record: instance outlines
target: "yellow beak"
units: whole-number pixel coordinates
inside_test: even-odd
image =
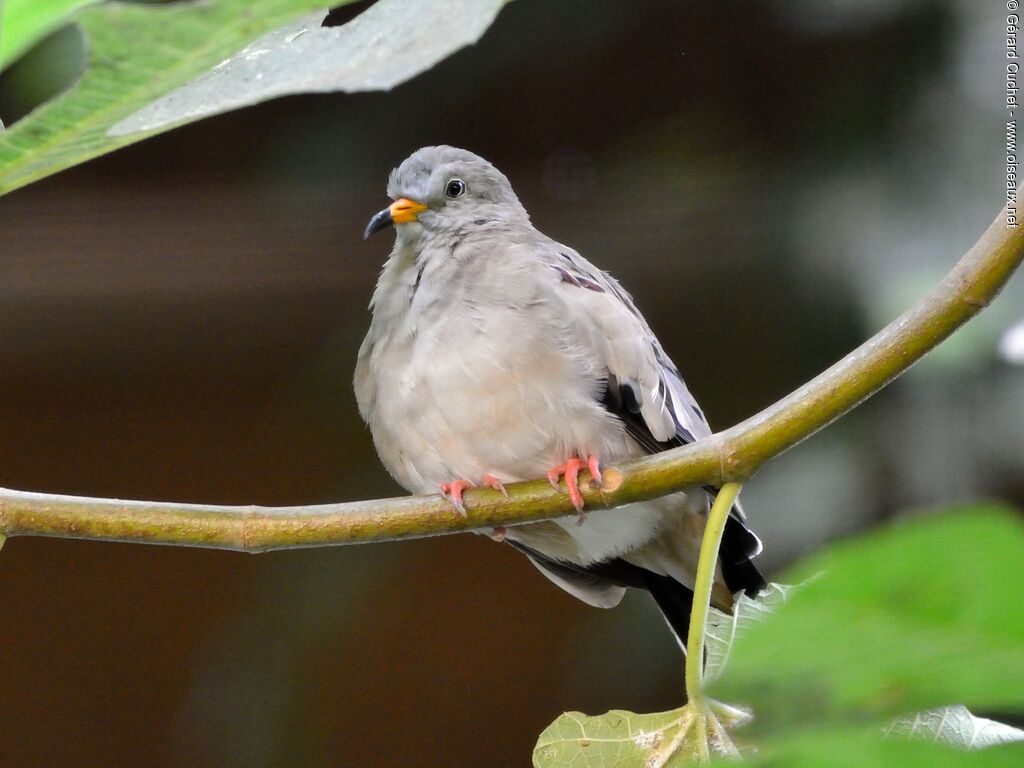
[[[406,198],[402,198],[397,200],[388,207],[372,217],[364,232],[364,239],[377,232],[391,225],[416,221],[418,214],[427,209],[426,205]]]
[[[427,209],[427,205],[405,198],[400,198],[390,205],[388,209],[391,215],[392,220],[395,224],[415,221],[419,213]]]

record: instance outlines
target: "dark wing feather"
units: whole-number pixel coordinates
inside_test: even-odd
[[[761,540],[745,525],[745,517],[738,503],[733,506],[727,521],[720,550],[720,558],[723,574],[727,587],[734,592],[742,590],[752,596],[766,586],[766,581],[751,561],[762,549]],[[676,434],[668,440],[658,441],[642,416],[633,386],[629,384],[621,385],[610,375],[600,402],[621,420],[628,434],[647,452],[651,454],[675,448],[695,441],[689,430],[677,424]],[[717,495],[718,489],[713,486],[704,486],[711,500]],[[670,410],[673,404],[670,397]]]

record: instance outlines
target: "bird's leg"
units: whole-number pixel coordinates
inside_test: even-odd
[[[559,477],[564,476],[567,490],[571,501],[578,514],[578,524],[582,524],[585,519],[584,504],[578,481],[579,473],[585,466],[589,471],[594,482],[601,483],[602,478],[598,456],[592,455],[585,461],[576,457],[570,459],[565,463],[552,468],[547,474],[549,481],[554,488],[559,489]]]

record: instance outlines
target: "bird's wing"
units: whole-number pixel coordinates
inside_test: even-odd
[[[608,374],[604,405],[621,418],[631,436],[651,454],[710,436],[712,432],[704,415],[680,374],[628,294],[614,278],[595,267],[573,250],[554,244],[543,251],[542,260],[551,273],[548,278],[563,297],[574,322],[575,328],[584,345],[591,348]]]
[[[611,275],[596,268],[575,251],[550,241],[540,251],[541,262],[551,273],[548,277],[554,291],[560,291],[580,342],[595,355],[606,374],[606,386],[602,401],[607,410],[620,418],[628,434],[648,453],[655,453],[697,441],[713,434],[707,420],[677,369],[627,292]],[[738,502],[731,511],[721,550],[726,580],[731,588],[759,588],[763,582],[749,560],[761,552],[761,540],[745,526],[745,517]],[[706,490],[712,500],[717,493],[716,488],[707,485]]]

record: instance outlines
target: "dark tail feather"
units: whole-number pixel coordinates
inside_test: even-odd
[[[556,572],[568,577],[574,573],[587,578],[603,580],[622,586],[644,589],[650,593],[684,649],[688,635],[693,597],[693,591],[669,576],[656,574],[619,558],[586,566],[574,564],[548,557],[509,538],[510,544]],[[719,554],[719,562],[726,585],[731,592],[745,591],[751,597],[766,586],[766,581],[751,560],[761,550],[761,541],[737,517],[731,516],[727,519]]]
[[[643,569],[637,569],[642,573],[643,587],[650,593],[685,651],[690,623],[690,616],[693,598],[693,591],[668,576],[658,575]]]
[[[767,586],[767,582],[751,560],[761,551],[761,543],[758,537],[744,525],[742,521],[733,515],[727,518],[719,553],[719,559],[723,577],[730,592],[744,591],[751,598]]]
[[[767,586],[766,580],[756,567],[749,559],[738,563],[730,563],[722,559],[722,574],[728,589],[735,594],[741,590],[749,597],[754,597]]]
[[[752,561],[762,548],[760,539],[736,516],[727,517],[719,552],[719,563],[726,586],[732,594],[741,591],[752,597],[767,586],[767,582]],[[693,597],[691,590],[668,576],[658,575],[644,569],[636,568],[637,574],[643,588],[649,591],[684,649],[687,641]]]

